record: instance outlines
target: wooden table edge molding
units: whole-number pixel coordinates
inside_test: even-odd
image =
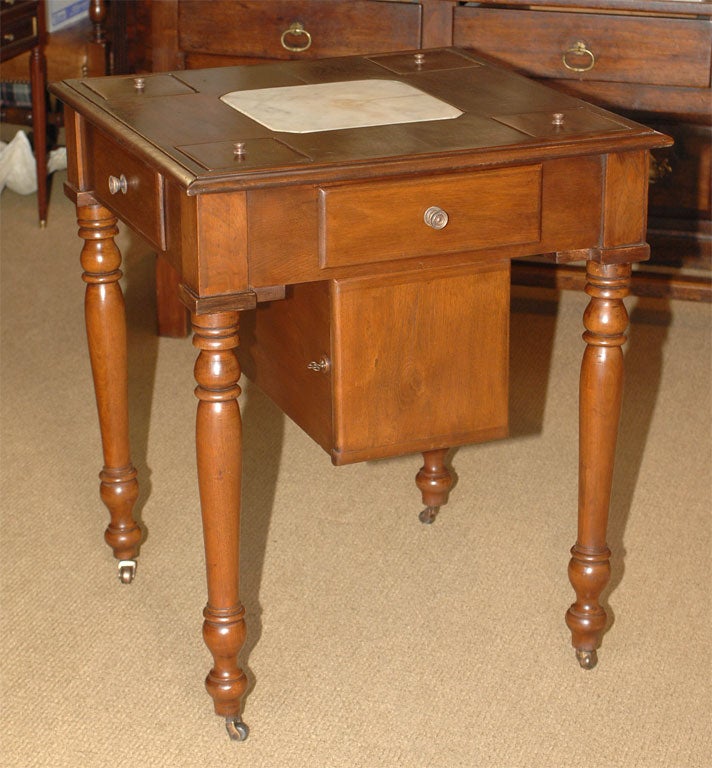
[[[67,111],[68,174],[66,192],[75,203],[81,239],[87,337],[102,438],[101,497],[111,516],[104,536],[119,563],[120,581],[132,583],[142,534],[132,510],[138,495],[137,473],[130,456],[126,326],[116,225],[120,218],[162,252],[180,277],[180,299],[191,310],[197,389],[196,450],[207,576],[203,637],[214,659],[205,684],[233,740],[246,739],[242,699],[248,683],[237,659],[246,633],[239,583],[242,442],[239,385],[242,369],[339,464],[416,452],[424,456],[415,480],[425,507],[419,519],[430,524],[447,500],[453,479],[444,457],[456,445],[507,436],[510,262],[548,252],[559,263],[586,261],[583,359],[580,380],[578,537],[571,551],[569,578],[577,597],[565,615],[580,666],[593,668],[607,619],[599,598],[611,575],[606,530],[622,392],[623,356],[632,265],[649,258],[645,237],[648,151],[671,143],[667,136],[477,59],[474,53],[451,48],[385,55],[72,81],[51,86]],[[391,123],[304,134],[273,131],[219,101],[219,95],[238,90],[313,83],[362,81],[370,79],[399,80],[458,108],[460,118]]]

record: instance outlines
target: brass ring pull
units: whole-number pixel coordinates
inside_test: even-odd
[[[281,36],[281,44],[284,49],[291,52],[297,52],[297,53],[306,51],[312,45],[312,36],[304,27],[300,22],[293,22],[288,29],[283,32]],[[305,43],[301,46],[295,46],[287,43],[286,38],[291,35],[296,37],[299,36],[303,36],[306,38]]]
[[[565,67],[570,70],[576,72],[581,73],[589,71],[595,66],[595,57],[592,51],[587,48],[585,43],[581,41],[577,41],[573,46],[565,51],[562,56],[562,61]],[[572,54],[578,57],[586,57],[586,63],[582,66],[577,66],[570,64],[567,60],[568,54]]]

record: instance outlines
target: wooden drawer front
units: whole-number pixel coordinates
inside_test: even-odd
[[[87,124],[86,137],[86,151],[87,185],[97,198],[123,219],[127,221],[154,246],[165,251],[165,239],[163,223],[163,179],[159,174],[127,152],[119,145],[93,126]],[[125,192],[120,189],[112,194],[109,183],[112,176],[123,186],[122,177],[125,181]]]
[[[322,267],[336,267],[534,242],[539,241],[541,224],[541,166],[533,165],[452,176],[436,176],[421,180],[389,181],[344,187],[324,187],[319,192],[320,216],[320,263]],[[437,207],[447,214],[447,222],[443,229],[435,229],[425,222],[426,211]]]
[[[8,59],[36,45],[38,41],[38,31],[36,13],[36,3],[27,3],[19,6],[9,6],[7,10],[2,11],[0,22],[0,33],[2,60]],[[0,6],[5,10],[6,5]]]
[[[710,83],[710,67],[712,44],[712,26],[709,20],[634,17],[594,14],[485,9],[462,7],[455,10],[454,45],[474,48],[484,54],[537,77],[591,80],[708,88]],[[573,49],[581,42],[589,53],[576,54]],[[564,64],[563,56],[569,65],[586,71],[573,71]]]
[[[301,0],[290,2],[255,0],[237,3],[232,0],[185,0],[179,4],[179,45],[182,51],[235,56],[280,59],[328,57],[359,53],[370,53],[418,48],[420,44],[420,5],[398,2],[374,2],[367,0]],[[295,24],[301,24],[304,32],[284,34]],[[290,51],[287,46],[302,50]]]

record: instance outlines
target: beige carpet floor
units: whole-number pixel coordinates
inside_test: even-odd
[[[513,301],[511,439],[458,450],[451,460],[459,478],[450,503],[430,528],[417,522],[420,503],[413,479],[420,464],[417,456],[334,469],[326,455],[254,388],[245,386],[246,482],[244,492],[243,591],[250,631],[243,658],[251,682],[244,713],[252,731],[247,743],[230,743],[202,685],[210,661],[199,632],[205,592],[193,444],[193,349],[189,340],[157,339],[153,333],[152,258],[136,235],[121,233],[130,331],[134,458],[143,484],[138,514],[147,532],[135,584],[122,586],[102,536],[107,517],[98,497],[99,441],[83,333],[83,295],[73,208],[61,193],[62,173],[55,175],[47,230],[37,229],[35,197],[2,194],[2,329],[1,664],[0,765],[4,768],[193,768],[234,765],[250,768],[569,768],[684,768],[712,766],[710,686],[711,314],[709,305],[629,299],[632,323],[627,354],[627,382],[610,528],[614,574],[605,596],[611,619],[595,671],[583,672],[575,661],[563,615],[573,596],[566,575],[569,548],[575,539],[577,394],[584,295],[518,292]]]

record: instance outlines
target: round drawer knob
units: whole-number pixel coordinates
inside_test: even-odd
[[[441,230],[447,226],[449,219],[448,214],[441,208],[437,206],[431,206],[424,212],[424,222],[430,227],[436,230]]]
[[[281,36],[281,44],[284,49],[291,52],[302,52],[307,50],[312,44],[312,39],[311,35],[300,22],[293,22],[288,29],[283,32]],[[286,40],[290,37],[304,37],[303,45],[292,45]]]
[[[564,65],[568,70],[580,73],[586,72],[592,69],[595,65],[595,57],[592,51],[588,49],[585,43],[581,41],[577,41],[573,46],[565,51],[562,56],[562,61]]]
[[[331,366],[331,361],[326,355],[322,355],[322,357],[317,361],[312,361],[307,364],[307,369],[312,371],[324,373],[329,373]]]
[[[120,192],[126,195],[128,186],[126,177],[122,173],[119,178],[110,174],[108,182],[110,194],[114,195]]]

